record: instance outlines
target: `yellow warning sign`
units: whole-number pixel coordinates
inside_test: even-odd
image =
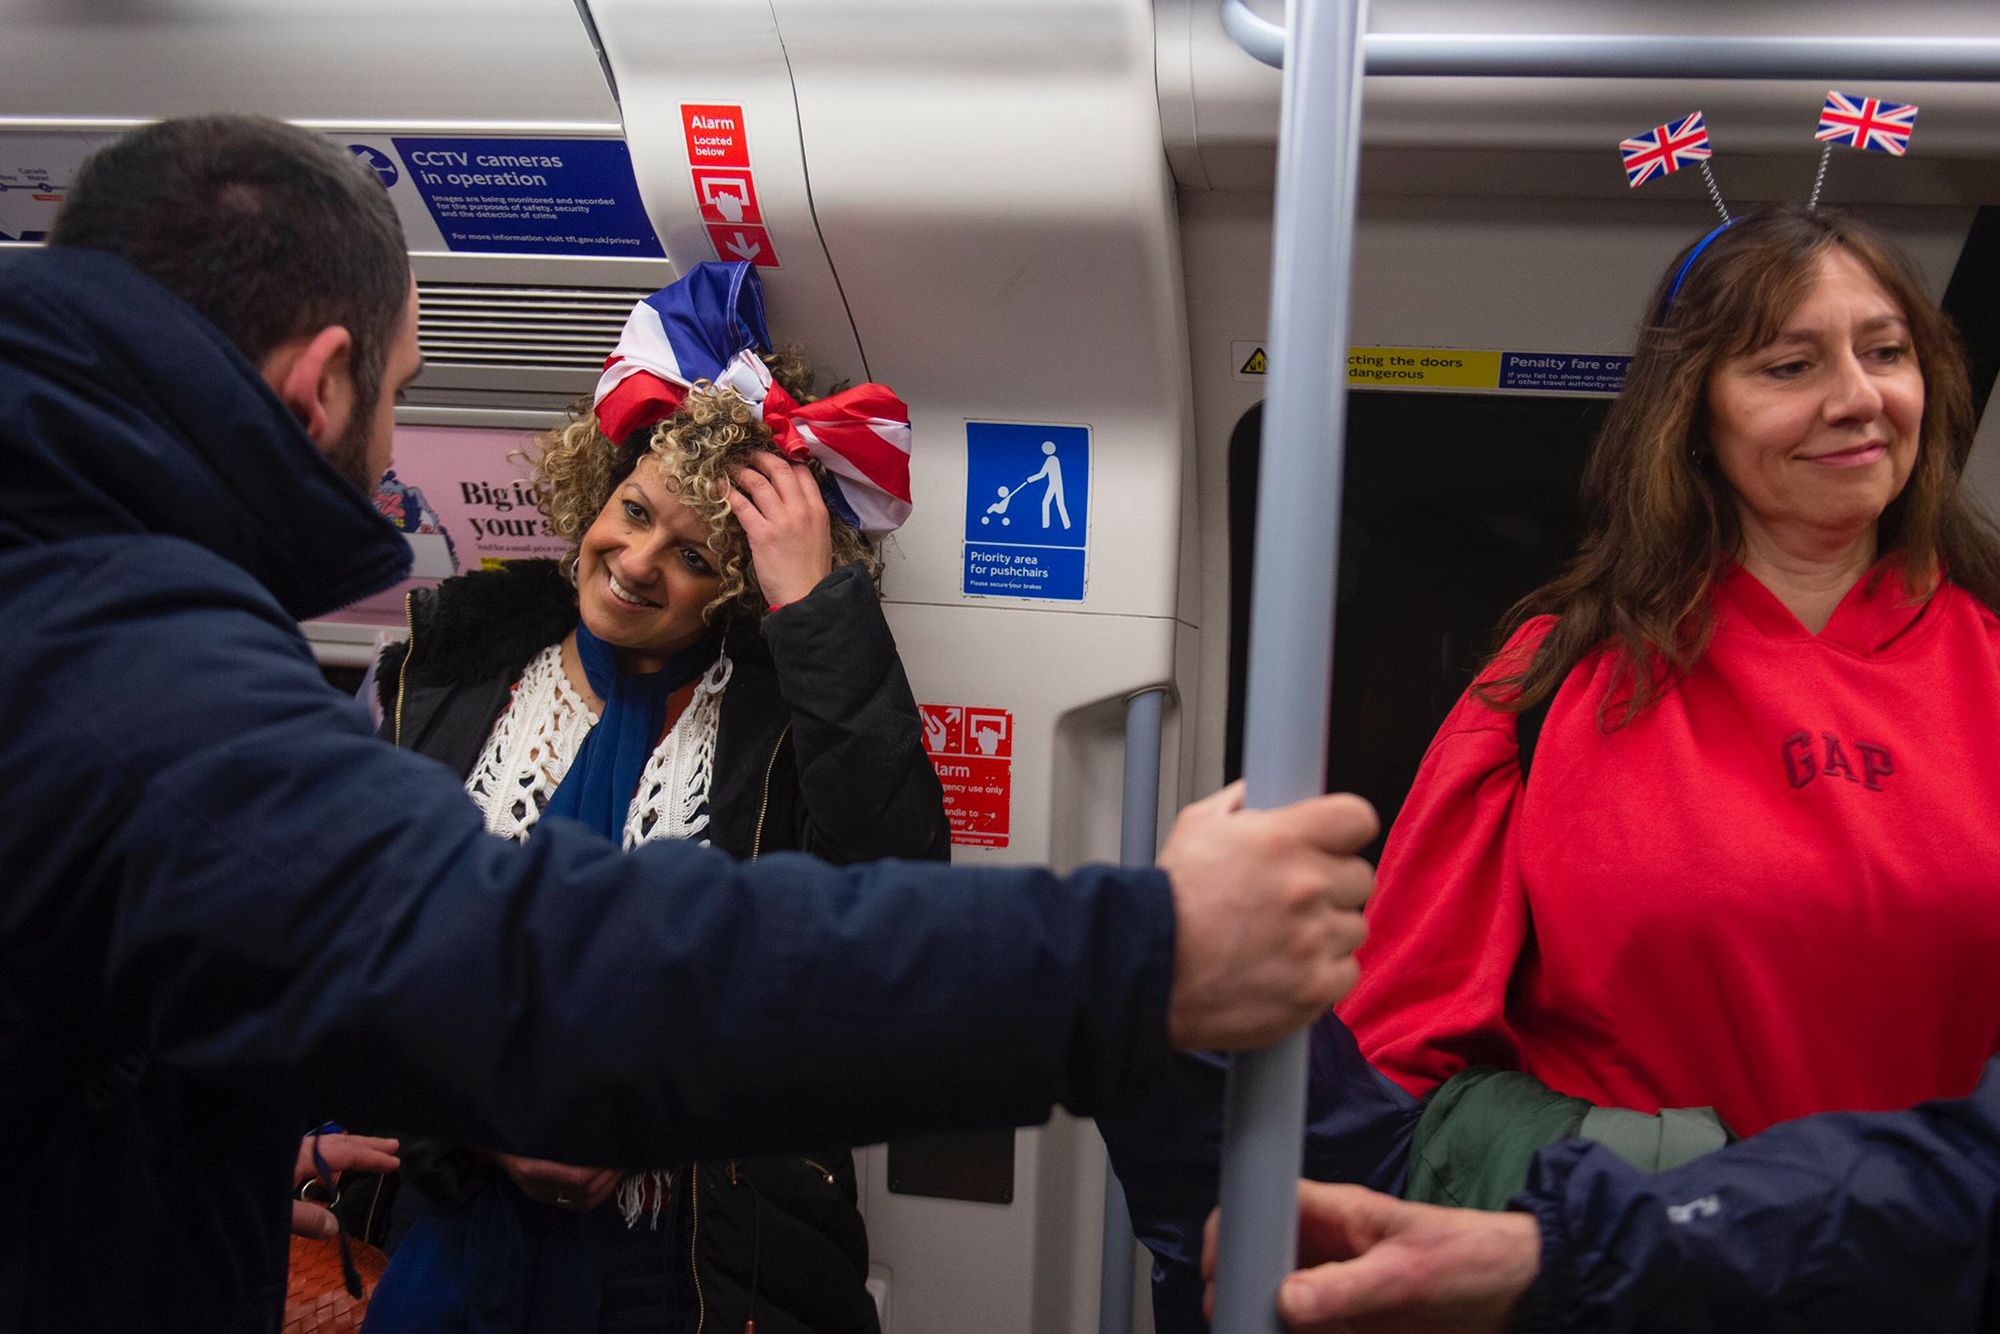
[[[1499,385],[1502,352],[1460,349],[1376,347],[1353,347],[1348,358],[1348,380],[1349,384],[1397,387],[1462,388],[1494,389]]]
[[[1349,348],[1347,383],[1359,387],[1613,395],[1619,391],[1631,358],[1622,354],[1529,352],[1463,348],[1356,346]],[[1234,380],[1261,385],[1270,377],[1269,341],[1233,340],[1230,363]]]

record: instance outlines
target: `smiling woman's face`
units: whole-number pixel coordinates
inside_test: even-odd
[[[649,455],[619,484],[580,542],[576,567],[581,619],[594,635],[620,650],[621,663],[627,670],[656,671],[668,656],[695,643],[706,631],[701,609],[715,597],[720,581],[706,525],[683,504],[668,485],[657,458]]]
[[[1862,264],[1837,246],[1822,257],[1815,283],[1772,342],[1718,364],[1707,383],[1708,434],[1718,466],[1732,489],[1746,533],[1766,535],[1806,531],[1824,539],[1872,537],[1875,523],[1908,481],[1916,456],[1925,400],[1925,385],[1902,308]]]

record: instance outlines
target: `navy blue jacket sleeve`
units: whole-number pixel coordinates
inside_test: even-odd
[[[578,825],[551,820],[525,848],[484,834],[478,812],[443,765],[376,740],[361,707],[326,685],[295,625],[241,572],[183,543],[114,546],[82,576],[33,584],[35,631],[0,650],[0,710],[27,793],[0,833],[0,864],[22,868],[8,911],[104,940],[71,958],[105,959],[109,1007],[142,1014],[156,1061],[294,1097],[349,1124],[388,1125],[562,1159],[652,1165],[779,1147],[804,1135],[857,1145],[911,1132],[1036,1123],[1058,1102],[1088,1115],[1166,1053],[1166,1012],[1174,948],[1171,891],[1163,874],[1087,868],[1063,878],[1035,868],[956,869],[909,862],[838,869],[797,854],[746,864],[696,846],[667,842],[624,855]]]
[[[1177,1053],[1169,1066],[1098,1114],[1097,1121],[1128,1203],[1135,1233],[1153,1256],[1153,1301],[1157,1334],[1201,1334],[1209,1328],[1201,1310],[1203,1286],[1199,1269],[1205,1221],[1218,1202],[1227,1058],[1211,1053]],[[1313,1180],[1351,1182],[1399,1195],[1406,1176],[1410,1144],[1423,1106],[1369,1065],[1348,1029],[1329,1012],[1309,1032],[1309,1072],[1303,1174]]]
[[[1544,1262],[1523,1323],[1526,1329],[1678,1334],[1683,1331],[1800,1332],[1989,1330],[2000,1324],[1993,1256],[1996,1221],[2000,1221],[2000,1061],[1994,1061],[1972,1096],[1894,1113],[1823,1115],[1785,1123],[1673,1171],[1647,1177],[1601,1146],[1566,1140],[1541,1152],[1514,1207],[1532,1211],[1541,1224]]]

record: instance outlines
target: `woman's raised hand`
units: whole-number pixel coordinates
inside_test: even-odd
[[[828,511],[810,467],[762,449],[752,455],[747,465],[734,471],[727,497],[733,513],[744,529],[759,585],[768,603],[775,606],[800,600],[832,571],[832,549]]]

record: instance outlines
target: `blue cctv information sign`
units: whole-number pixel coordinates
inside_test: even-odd
[[[615,139],[530,139],[395,137],[393,145],[450,251],[481,253],[551,254],[663,258],[665,252],[642,205],[626,143]],[[393,184],[394,163],[369,161],[388,186]]]
[[[1089,526],[1090,430],[1085,426],[968,422],[963,594],[1079,602],[1084,597]]]

